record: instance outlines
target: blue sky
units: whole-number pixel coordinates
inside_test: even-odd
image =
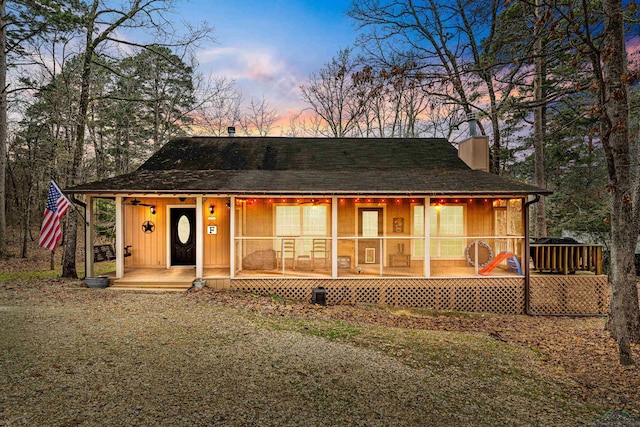
[[[354,44],[356,37],[355,27],[346,14],[350,0],[310,1],[277,0],[273,1],[239,0],[214,1],[210,0],[192,0],[179,3],[181,18],[192,23],[204,21],[215,28],[215,43],[206,43],[197,54],[201,72],[227,76],[234,79],[238,88],[242,91],[247,103],[252,96],[259,100],[264,96],[271,106],[276,107],[281,115],[303,108],[297,87],[313,72],[318,70],[334,56],[338,50]]]

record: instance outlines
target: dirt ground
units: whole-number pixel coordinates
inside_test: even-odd
[[[533,317],[441,312],[362,305],[316,306],[269,297],[208,290],[173,293],[132,292],[84,288],[81,281],[60,279],[47,272],[48,261],[46,255],[26,260],[13,258],[0,265],[0,426],[99,426],[106,425],[251,426],[352,426],[605,425],[612,419],[640,427],[640,368],[619,366],[615,344],[604,330],[605,318]],[[634,359],[640,364],[640,346],[633,346]]]
[[[347,305],[320,307],[273,298],[207,290],[183,293],[146,293],[82,288],[80,281],[29,278],[8,280],[0,285],[0,351],[2,362],[0,409],[0,425],[410,425],[592,425],[610,410],[626,410],[628,417],[640,417],[640,375],[638,367],[622,367],[617,364],[615,346],[603,330],[604,319],[539,318],[457,313],[433,313],[419,310]],[[634,357],[640,361],[640,348],[634,346]]]

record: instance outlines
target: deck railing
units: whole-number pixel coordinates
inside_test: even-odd
[[[535,269],[540,272],[563,273],[565,275],[579,271],[586,271],[593,272],[597,275],[602,275],[602,245],[582,244],[530,244],[530,253]]]

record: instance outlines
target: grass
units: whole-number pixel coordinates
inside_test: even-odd
[[[289,331],[322,338],[330,340],[348,340],[362,333],[361,329],[357,326],[339,321],[311,321],[303,319],[281,317],[279,318],[274,317],[268,319],[265,324],[271,329],[277,331]]]
[[[40,270],[8,271],[0,271],[0,282],[7,282],[13,280],[37,278],[53,278],[61,276],[61,266],[57,264],[54,270]],[[115,270],[115,262],[94,263],[94,276],[102,275],[111,272]],[[78,276],[83,278],[84,274],[84,264],[81,264],[76,267]]]

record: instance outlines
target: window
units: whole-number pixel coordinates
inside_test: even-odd
[[[313,206],[302,206],[302,216],[303,220],[302,223],[303,235],[327,236],[327,206],[321,205],[315,205]]]
[[[362,236],[371,237],[377,237],[379,234],[379,229],[378,225],[379,221],[379,212],[376,210],[370,211],[366,211],[362,210]]]
[[[300,210],[300,206],[288,206],[278,205],[276,208],[276,236],[297,236],[301,234],[300,229],[301,223]]]
[[[310,237],[319,236],[323,237],[328,235],[328,207],[325,205],[314,205],[310,206],[304,205],[275,205],[275,230],[276,236]],[[307,253],[311,251],[312,239],[296,240],[296,250],[301,253]]]
[[[430,227],[431,243],[430,248],[432,258],[460,258],[464,256],[465,240],[462,238],[449,238],[452,236],[464,236],[464,205],[446,205],[442,206],[430,206]]]

